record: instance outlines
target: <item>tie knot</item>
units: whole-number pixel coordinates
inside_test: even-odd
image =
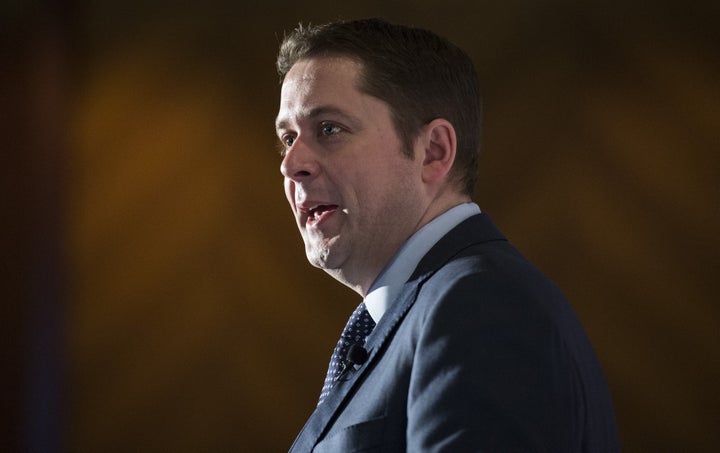
[[[365,302],[361,302],[350,317],[342,333],[341,339],[351,344],[358,343],[364,343],[365,339],[371,332],[375,326],[375,323],[365,306]]]

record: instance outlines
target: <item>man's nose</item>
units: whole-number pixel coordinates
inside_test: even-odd
[[[295,140],[291,147],[288,148],[280,166],[280,170],[284,177],[296,181],[307,180],[312,178],[318,174],[318,164],[314,152],[298,136]]]

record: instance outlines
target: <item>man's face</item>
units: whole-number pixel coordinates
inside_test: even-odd
[[[352,60],[340,57],[325,57],[299,60],[286,75],[282,88],[280,108],[277,120],[277,133],[285,148],[281,169],[284,179],[285,192],[305,244],[308,260],[363,295],[369,286],[399,247],[415,230],[423,212],[420,158],[412,160],[401,153],[402,145],[394,126],[389,108],[384,102],[358,91],[358,76],[361,66]]]

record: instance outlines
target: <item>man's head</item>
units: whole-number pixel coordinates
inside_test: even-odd
[[[299,27],[284,38],[277,60],[277,67],[282,81],[297,60],[330,55],[347,57],[360,63],[362,69],[359,90],[383,101],[390,107],[395,126],[404,146],[402,151],[412,158],[412,143],[420,127],[437,118],[444,118],[454,126],[457,136],[457,153],[450,177],[460,190],[471,197],[476,183],[481,130],[481,112],[479,88],[473,64],[468,55],[455,45],[427,30],[394,25],[378,19],[361,20],[331,23],[317,26]]]
[[[460,139],[450,118],[466,117],[449,107],[462,105],[461,91],[450,87],[460,79],[452,68],[432,69],[434,65],[451,63],[437,57],[414,63],[415,69],[398,64],[391,56],[402,52],[409,59],[423,59],[425,54],[450,53],[469,66],[465,72],[474,82],[472,67],[466,58],[460,58],[460,52],[426,32],[412,32],[374,21],[343,25],[352,31],[351,47],[366,48],[363,52],[348,53],[328,44],[317,33],[305,30],[295,32],[312,35],[313,46],[296,36],[296,45],[283,44],[279,64],[283,80],[276,130],[283,147],[281,170],[285,178],[285,192],[304,241],[308,260],[363,295],[402,244],[421,227],[453,206],[471,200],[466,188],[474,176],[456,176]],[[383,42],[381,36],[398,41],[391,45],[384,43],[384,58],[373,57],[372,47]],[[373,30],[363,45],[363,23]],[[371,70],[372,64],[391,67],[392,71]],[[420,67],[435,75],[415,76]],[[476,111],[472,118],[480,117],[476,99],[470,103]],[[342,42],[335,31],[329,43]],[[414,98],[426,95],[431,98],[421,102]],[[370,64],[358,54],[374,58]],[[433,91],[431,80],[437,80],[438,84]],[[474,152],[466,160],[476,161]],[[394,32],[393,38],[380,31]],[[474,129],[473,136],[476,144],[478,132]],[[448,88],[453,94],[440,94]]]

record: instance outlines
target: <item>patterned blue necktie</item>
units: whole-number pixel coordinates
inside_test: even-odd
[[[366,338],[375,326],[375,323],[366,308],[363,301],[356,309],[350,317],[333,352],[324,383],[319,399],[318,405],[321,404],[332,388],[337,377],[342,373],[343,367],[343,362],[347,355],[348,350],[352,344],[359,344],[363,347]]]

